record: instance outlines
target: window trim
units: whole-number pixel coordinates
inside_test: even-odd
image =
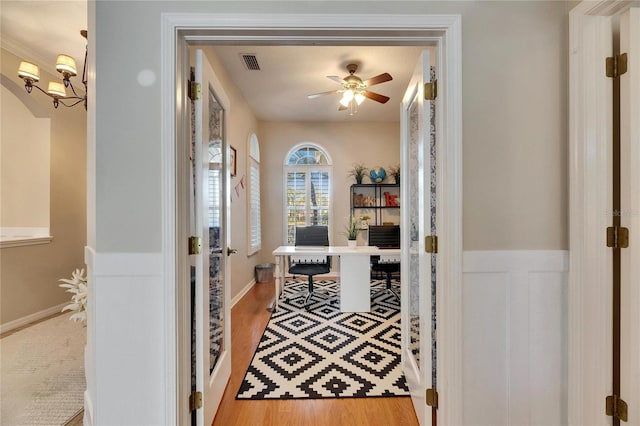
[[[247,220],[247,255],[250,256],[259,252],[262,247],[262,222],[261,181],[260,152],[259,141],[255,133],[249,135],[247,142],[247,198],[247,212],[246,216]],[[258,188],[258,201],[257,205],[258,221],[258,240],[256,245],[252,239],[252,227],[253,219],[252,214],[253,210],[253,191],[252,166],[255,165],[257,170],[258,180],[257,184]]]

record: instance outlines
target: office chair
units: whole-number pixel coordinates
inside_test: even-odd
[[[304,303],[305,309],[308,309],[308,303],[314,292],[314,287],[313,276],[316,275],[330,272],[331,266],[331,256],[291,256],[291,262],[288,270],[290,274],[299,275],[308,275],[308,285],[307,294]],[[329,246],[328,227],[324,225],[311,225],[313,226],[296,227],[295,238],[295,246]]]
[[[400,248],[400,229],[399,225],[393,225],[377,226],[369,225],[368,246],[376,246],[381,249],[390,248]],[[370,264],[373,271],[386,273],[386,287],[382,290],[374,294],[373,297],[382,292],[387,292],[393,295],[399,302],[401,297],[392,289],[391,278],[392,274],[400,271],[400,264],[399,259],[395,258],[389,259],[385,259],[386,256],[371,256]]]

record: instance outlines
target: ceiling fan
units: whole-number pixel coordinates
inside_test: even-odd
[[[367,98],[384,104],[391,98],[366,89],[372,86],[392,80],[392,76],[387,73],[381,74],[364,81],[359,77],[355,73],[358,67],[358,64],[348,64],[346,68],[350,74],[343,78],[336,76],[328,76],[326,77],[341,84],[343,88],[334,90],[308,95],[308,99],[314,99],[323,95],[338,94],[343,94],[340,103],[339,110],[344,110],[349,109],[351,116],[357,111],[357,107]]]

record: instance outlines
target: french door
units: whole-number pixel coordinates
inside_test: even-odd
[[[430,83],[430,51],[423,51],[418,61],[402,102],[401,121],[402,201],[401,207],[402,223],[401,299],[402,307],[402,364],[416,414],[421,425],[435,425],[437,404],[436,347],[435,335],[436,315],[435,306],[436,262],[435,253],[431,253],[436,234],[435,151],[435,136],[432,132],[430,101],[425,100],[425,83]]]
[[[200,84],[200,98],[193,101],[194,111],[192,118],[194,130],[191,158],[192,167],[191,180],[192,212],[191,233],[200,243],[200,249],[195,248],[196,254],[192,255],[192,414],[192,424],[200,426],[211,425],[230,376],[231,369],[230,310],[230,270],[227,257],[235,251],[229,248],[229,211],[230,199],[229,146],[226,133],[226,120],[229,102],[202,50],[195,50],[194,71],[195,82]]]

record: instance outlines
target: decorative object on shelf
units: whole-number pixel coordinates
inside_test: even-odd
[[[370,216],[366,215],[361,215],[359,218],[361,226],[361,229],[364,230],[368,229],[368,220],[372,219],[371,218]]]
[[[62,312],[67,311],[76,311],[70,317],[71,320],[81,322],[83,326],[86,326],[87,285],[87,279],[84,273],[84,269],[76,269],[72,274],[72,279],[58,279],[65,284],[59,284],[60,287],[68,289],[65,291],[74,295],[71,298],[71,303],[62,308]]]
[[[349,172],[349,176],[351,176],[355,178],[357,184],[362,184],[362,180],[368,170],[362,163],[354,163],[352,168]]]
[[[370,177],[372,181],[376,183],[380,183],[384,180],[386,176],[386,172],[384,168],[378,166],[373,168],[370,171]]]
[[[82,83],[84,86],[84,94],[77,92],[69,78],[76,76],[77,72],[75,60],[70,56],[62,54],[58,55],[56,63],[56,70],[62,74],[63,78],[62,83],[53,81],[49,82],[47,92],[35,84],[40,80],[39,67],[32,63],[25,61],[21,61],[18,71],[18,76],[24,80],[26,92],[31,93],[34,87],[46,95],[52,98],[55,109],[61,104],[67,107],[72,107],[80,103],[84,103],[85,111],[87,108],[87,81],[86,77],[87,65],[87,51],[85,47],[85,54],[82,78]],[[66,88],[71,88],[74,96],[67,96],[66,92]],[[87,31],[83,30],[79,33],[86,39],[87,37]],[[75,101],[70,104],[63,102],[64,100]]]
[[[395,165],[397,166],[392,166],[388,168],[388,172],[389,176],[393,176],[394,180],[396,184],[400,184],[400,165]]]
[[[385,202],[387,207],[398,207],[399,205],[397,201],[398,196],[390,194],[388,191],[384,191],[385,198]]]
[[[350,216],[347,224],[345,227],[345,232],[342,233],[347,236],[348,240],[348,247],[355,247],[357,243],[356,239],[361,229],[361,225],[359,217],[357,220],[354,216]]]

